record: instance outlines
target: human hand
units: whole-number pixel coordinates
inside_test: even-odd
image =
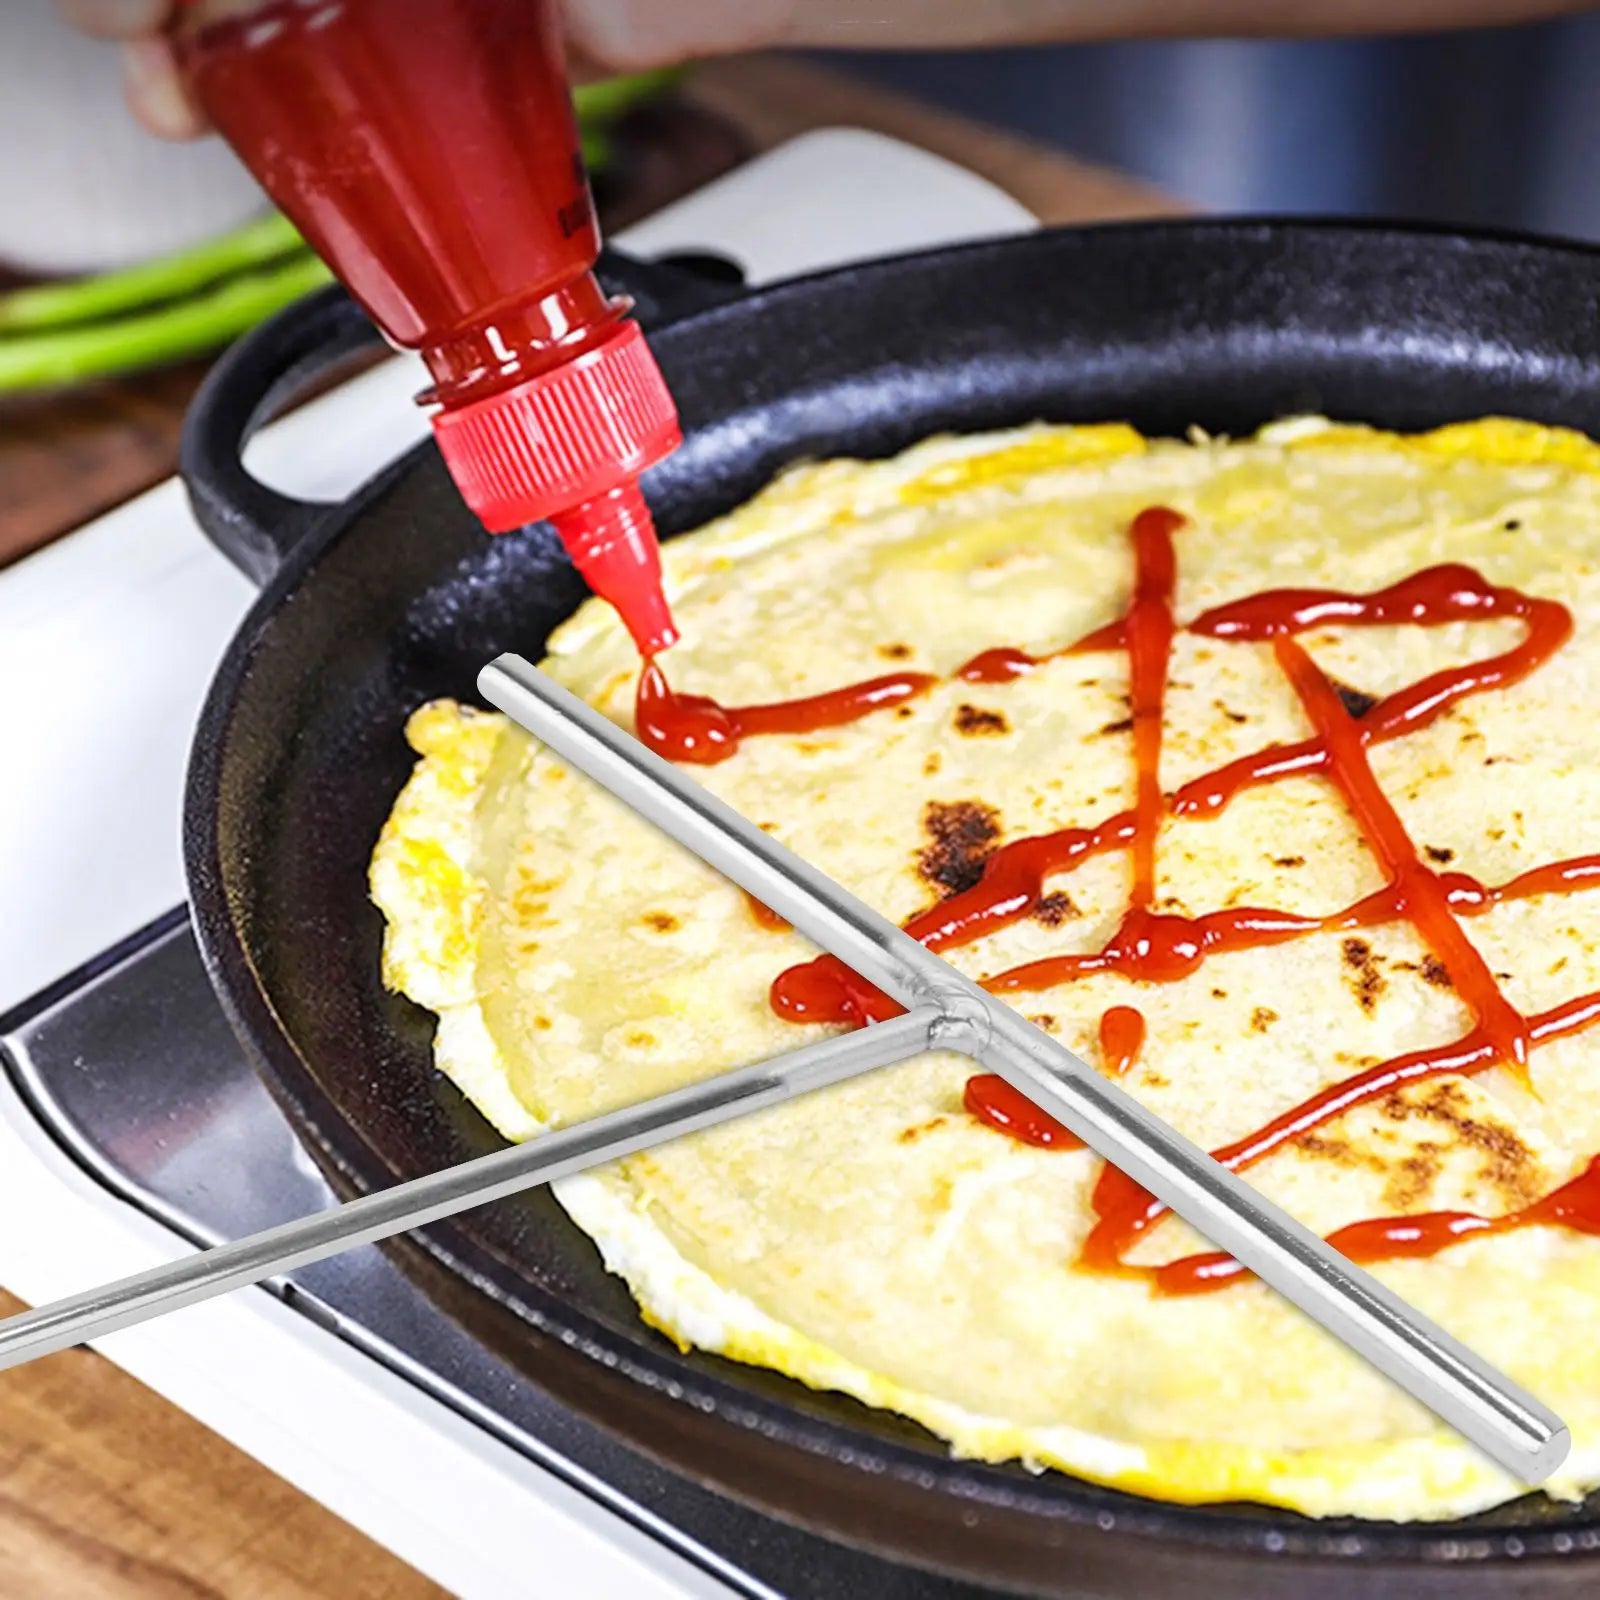
[[[175,7],[175,0],[58,0],[59,8],[68,21],[90,35],[123,42],[123,81],[129,104],[141,122],[154,133],[172,139],[190,138],[205,130],[204,118],[186,91],[164,31]]]
[[[573,74],[579,81],[668,66],[691,58],[770,46],[790,37],[795,0],[682,0],[665,7],[656,0],[561,0]],[[205,130],[204,116],[186,90],[165,31],[177,7],[177,0],[57,0],[68,22],[92,35],[124,44],[124,83],[131,109],[146,127],[165,138],[189,138]]]
[[[1262,0],[882,0],[868,8],[856,0],[592,0],[560,0],[574,78],[583,79],[643,71],[700,57],[785,46],[850,48],[959,47],[1174,34],[1338,34],[1515,22],[1585,8],[1585,0],[1308,0],[1290,9]],[[127,96],[138,118],[158,134],[182,139],[203,130],[203,118],[185,90],[164,33],[179,0],[57,0],[67,19],[92,35],[124,41]]]

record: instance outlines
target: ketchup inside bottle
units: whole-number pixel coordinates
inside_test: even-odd
[[[660,595],[654,530],[636,484],[637,474],[679,442],[675,414],[637,329],[591,274],[601,246],[566,78],[557,7],[549,0],[193,0],[181,8],[174,36],[185,75],[206,115],[391,341],[422,354],[433,383],[420,400],[435,407],[439,443],[467,500],[494,532],[549,515],[593,587],[614,600],[642,644],[658,648],[677,637]],[[581,438],[575,448],[559,419],[576,414]],[[626,438],[615,429],[619,408],[636,422]],[[550,450],[577,452],[552,468]]]
[[[374,0],[271,0],[245,9],[220,3],[188,6],[179,44],[186,74],[218,130],[248,161],[263,186],[386,333],[401,346],[423,351],[441,399],[469,397],[513,371],[533,374],[603,335],[615,318],[589,271],[601,248],[567,89],[554,8],[518,0]]]

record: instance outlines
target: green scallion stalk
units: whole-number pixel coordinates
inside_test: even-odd
[[[73,281],[28,287],[0,297],[0,336],[32,332],[113,317],[193,295],[221,279],[260,267],[305,250],[304,242],[286,218],[275,213],[182,252],[128,268]]]
[[[581,151],[586,168],[597,175],[610,159],[613,147],[613,137],[609,128],[584,125],[580,129]]]
[[[213,350],[246,331],[284,305],[331,279],[286,218],[274,213],[220,237],[162,259],[74,281],[41,285],[0,295],[0,392],[57,387],[173,362]],[[609,158],[612,125],[630,109],[665,89],[678,74],[669,69],[580,86],[575,94],[586,159],[597,168]]]
[[[585,127],[610,123],[637,105],[661,93],[682,76],[680,68],[666,68],[622,76],[580,85],[573,90],[573,97],[578,119]]]
[[[53,388],[178,361],[216,349],[249,330],[273,312],[332,280],[327,268],[308,251],[262,270],[237,275],[186,299],[157,306],[130,316],[79,326],[51,328],[0,339],[0,392]]]

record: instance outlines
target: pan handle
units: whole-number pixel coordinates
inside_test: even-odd
[[[669,256],[659,260],[646,260],[609,247],[603,250],[595,270],[608,293],[625,295],[633,301],[633,316],[649,332],[686,317],[743,297],[747,293],[739,267],[710,254]]]
[[[292,498],[251,476],[241,457],[252,435],[301,390],[355,353],[383,344],[382,336],[343,289],[332,285],[291,306],[245,336],[218,360],[202,385],[187,418],[180,448],[180,468],[197,521],[216,546],[255,583],[264,586],[298,543],[327,511],[327,505]],[[668,262],[648,262],[607,249],[596,268],[607,290],[631,297],[638,319],[648,330],[741,296],[743,286]]]
[[[292,549],[326,511],[326,505],[295,499],[265,485],[248,472],[241,456],[252,435],[296,394],[349,355],[382,343],[381,335],[341,287],[330,286],[286,308],[233,345],[211,369],[188,412],[180,446],[180,469],[197,522],[217,547],[256,584],[264,586]]]

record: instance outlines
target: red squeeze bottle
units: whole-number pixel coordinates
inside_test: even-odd
[[[669,647],[678,636],[661,589],[659,548],[637,477],[681,442],[675,406],[626,301],[608,298],[591,272],[601,247],[565,74],[557,8],[551,0],[186,0],[172,33],[186,77],[210,121],[393,343],[420,351],[433,380],[418,402],[432,408],[436,441],[467,503],[493,533],[548,518],[591,588],[614,605],[646,657]]]

